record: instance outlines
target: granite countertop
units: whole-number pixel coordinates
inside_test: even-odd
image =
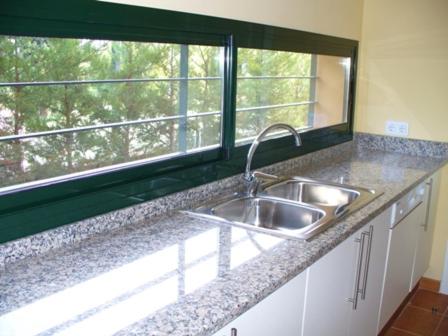
[[[444,159],[412,156],[364,149],[360,150],[354,147],[344,158],[323,166],[312,164],[305,170],[296,171],[292,166],[286,173],[371,188],[384,194],[362,209],[344,219],[309,242],[283,239],[230,226],[188,217],[180,213],[101,234],[72,245],[8,264],[0,272],[0,331],[1,335],[120,335],[211,335],[308,267],[445,163]]]

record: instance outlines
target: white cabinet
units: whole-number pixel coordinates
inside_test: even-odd
[[[308,270],[308,279],[303,326],[303,336],[313,336],[317,335],[326,336],[343,336],[347,335],[349,314],[352,304],[346,300],[353,296],[353,283],[355,268],[354,247],[355,243],[353,238],[349,238],[314,264]]]
[[[388,224],[390,220],[390,210],[387,210],[309,268],[303,329],[303,336],[316,336],[376,335],[381,293],[385,262],[388,232]]]
[[[245,336],[249,335],[266,336],[278,335],[287,336],[374,336],[378,334],[409,292],[427,269],[431,250],[439,175],[435,174],[432,178],[432,183],[426,183],[409,193],[393,206],[385,211],[302,273],[215,334],[213,336]]]
[[[355,311],[354,309],[350,316],[350,325],[349,335],[354,336],[375,336],[379,333],[378,324],[382,287],[384,277],[385,273],[385,269],[389,231],[389,225],[391,213],[391,209],[389,209],[369,223],[369,229],[372,233],[371,239],[370,257],[368,262],[364,263],[363,276],[360,286],[360,300]],[[368,249],[365,253],[368,258]]]
[[[399,222],[390,232],[387,263],[383,294],[379,328],[381,330],[408,294],[410,289],[410,281],[412,273],[414,252],[416,243],[417,233],[415,229],[415,220],[418,219],[419,211],[424,206],[421,204]]]
[[[223,328],[213,335],[216,336],[271,336],[275,335],[290,336],[299,336],[301,333],[301,327],[305,292],[306,278],[306,272],[302,272],[280,288]]]
[[[399,201],[394,204],[394,216],[398,217],[395,225],[390,229],[386,270],[382,298],[379,328],[381,330],[409,293],[416,285],[428,267],[434,227],[435,207],[437,202],[438,186],[438,172],[424,183],[410,192]]]
[[[435,222],[435,218],[439,183],[439,175],[437,172],[423,184],[419,188],[419,192],[424,194],[424,200],[422,209],[419,220],[416,224],[417,236],[418,236],[414,259],[414,266],[412,278],[411,288],[415,287],[417,283],[424,274],[428,268],[432,245]]]

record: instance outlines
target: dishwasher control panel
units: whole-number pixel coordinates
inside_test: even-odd
[[[421,203],[423,202],[425,195],[425,183],[422,183],[416,187],[409,192],[398,201],[394,203],[392,209],[392,213],[390,227],[393,228],[397,224],[411,211]]]

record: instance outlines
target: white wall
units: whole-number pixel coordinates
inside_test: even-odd
[[[134,5],[158,8],[228,18],[289,28],[360,40],[361,35],[361,24],[363,5],[363,0],[107,0],[111,2],[122,3]]]

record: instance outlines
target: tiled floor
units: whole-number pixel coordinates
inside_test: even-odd
[[[448,295],[441,294],[425,289],[419,288],[415,293],[391,327],[385,334],[385,336],[448,336]]]

